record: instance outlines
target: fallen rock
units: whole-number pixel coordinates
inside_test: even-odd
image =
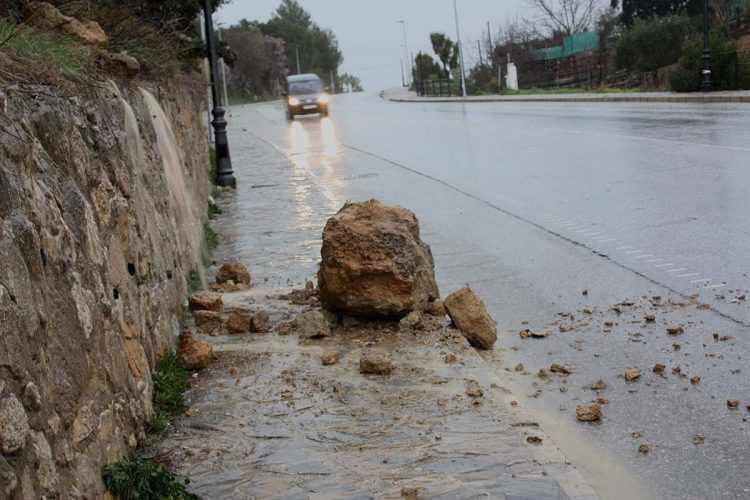
[[[425,310],[425,313],[432,316],[442,318],[446,316],[447,312],[445,307],[443,301],[439,299],[436,299],[430,303]]]
[[[421,311],[412,311],[404,317],[399,321],[399,331],[405,331],[417,329],[421,327],[423,323],[423,317]]]
[[[26,440],[30,431],[28,420],[22,404],[13,393],[10,396],[0,400],[0,450],[5,455],[13,454],[24,448]]]
[[[386,375],[390,375],[393,369],[393,365],[391,357],[389,354],[381,351],[368,351],[363,353],[360,359],[360,373],[365,374]]]
[[[339,361],[340,357],[340,352],[336,350],[326,350],[323,354],[321,358],[322,365],[327,366],[335,364]]]
[[[576,410],[576,414],[577,420],[587,422],[597,421],[601,419],[602,413],[601,406],[598,404],[592,404],[590,405],[577,405]]]
[[[536,332],[530,330],[530,329],[527,329],[520,331],[519,335],[522,339],[531,338],[540,339],[545,338],[549,335],[548,334],[547,332]]]
[[[552,364],[550,368],[551,372],[563,375],[570,375],[572,372],[572,370],[568,368],[558,364]]]
[[[589,386],[589,389],[596,391],[602,391],[606,389],[607,385],[601,378],[594,383]]]
[[[229,332],[237,334],[242,333],[246,333],[251,330],[252,318],[252,314],[246,310],[235,310],[230,313],[226,322],[226,327]]]
[[[542,438],[538,436],[527,436],[526,441],[530,444],[537,446],[541,445],[543,442]]]
[[[641,377],[641,370],[638,368],[633,368],[631,369],[626,369],[624,373],[625,379],[628,381],[633,381]]]
[[[104,47],[108,44],[108,39],[106,34],[102,29],[99,24],[93,21],[80,21],[77,19],[63,14],[54,6],[47,2],[32,2],[25,8],[26,22],[31,26],[39,31],[53,31],[77,38],[86,44]]]
[[[483,397],[484,393],[480,386],[475,382],[474,383],[470,383],[467,387],[466,391],[466,395],[470,397],[476,398]]]
[[[656,318],[655,315],[651,314],[648,314],[644,316],[644,320],[647,322],[652,323],[650,322],[655,322]]]
[[[221,310],[223,306],[223,302],[221,294],[213,292],[203,291],[193,292],[189,297],[189,307],[191,311],[205,310],[217,312]]]
[[[270,331],[271,327],[270,318],[269,314],[266,312],[261,310],[254,313],[251,319],[250,331],[254,333],[264,333]]]
[[[695,434],[693,437],[693,443],[696,445],[700,445],[705,443],[705,436],[701,434]]]
[[[638,449],[639,452],[645,454],[646,454],[650,452],[652,448],[652,445],[645,444],[641,444]]]
[[[668,334],[671,335],[679,335],[684,334],[684,328],[681,326],[671,326],[666,329]]]
[[[213,348],[211,344],[195,339],[190,331],[185,331],[180,335],[177,353],[177,363],[184,368],[191,370],[198,370],[206,368],[212,360],[213,352]]]
[[[324,338],[330,336],[330,325],[321,311],[317,310],[310,310],[302,313],[298,315],[294,322],[294,324],[299,333],[300,338],[309,339],[315,339]]]
[[[321,304],[327,309],[344,314],[368,317],[399,318],[415,310],[422,310],[432,301],[440,297],[434,274],[434,262],[429,246],[421,241],[418,221],[414,214],[407,209],[385,205],[375,200],[362,203],[348,203],[334,216],[328,220],[324,229],[318,283]]]
[[[700,383],[701,379],[701,377],[699,376],[694,376],[690,378],[690,381],[692,385],[697,385]]]
[[[739,401],[735,399],[729,399],[731,400],[727,400],[727,404],[728,408],[733,409],[734,409],[738,408],[739,404]]]
[[[472,346],[486,350],[492,349],[497,339],[496,326],[494,321],[487,312],[483,301],[476,296],[469,287],[465,287],[448,296],[444,302],[445,307],[450,318],[461,331]]]
[[[653,367],[652,371],[657,374],[663,376],[666,367],[664,364],[658,363]]]
[[[223,265],[222,265],[216,275],[216,282],[221,284],[231,281],[235,284],[241,284],[250,285],[251,281],[251,276],[246,267],[240,263],[228,263]]]

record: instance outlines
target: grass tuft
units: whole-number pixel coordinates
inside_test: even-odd
[[[0,19],[0,59],[6,59],[10,67],[19,70],[32,71],[49,76],[55,76],[62,75],[77,81],[84,81],[93,67],[88,51],[72,38],[52,32],[40,32],[26,26],[18,25],[9,18]]]
[[[209,150],[209,179],[212,184],[215,185],[217,181],[217,164],[216,151],[212,146]]]
[[[203,264],[207,267],[212,264],[212,256],[213,252],[218,246],[218,236],[207,222],[203,227],[204,232],[203,236],[202,255]]]
[[[116,463],[105,466],[103,470],[103,479],[108,491],[114,494],[120,500],[141,500],[150,499],[173,500],[198,500],[200,497],[187,491],[186,485],[189,484],[189,480],[180,481],[161,464],[149,459],[138,457],[126,458]]]
[[[191,294],[195,292],[203,290],[203,285],[201,276],[198,270],[194,269],[191,269],[188,274],[187,279],[186,277],[187,283],[188,293]]]
[[[170,351],[161,362],[153,377],[153,393],[154,417],[150,425],[152,431],[160,432],[166,429],[173,417],[184,412],[187,408],[184,400],[183,393],[189,386],[189,372],[177,364],[177,357],[174,351]]]

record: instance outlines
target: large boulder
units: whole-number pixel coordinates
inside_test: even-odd
[[[469,287],[464,287],[447,297],[444,301],[444,305],[451,320],[461,331],[472,346],[486,350],[492,349],[497,338],[495,321],[490,317],[482,300],[477,297]]]
[[[404,208],[384,205],[375,199],[367,202],[347,204],[334,216],[328,220],[323,233],[322,259],[318,275],[319,297],[324,308],[346,315],[382,318],[399,318],[415,310],[422,310],[433,300],[440,297],[434,274],[434,263],[430,247],[420,240],[419,221],[412,212]]]
[[[250,285],[251,281],[251,276],[246,267],[240,263],[228,263],[221,266],[216,276],[216,282],[221,284],[231,281],[235,284],[241,284]]]
[[[213,358],[213,348],[211,344],[195,339],[189,331],[185,331],[180,335],[177,353],[177,364],[189,370],[198,370],[206,368]]]

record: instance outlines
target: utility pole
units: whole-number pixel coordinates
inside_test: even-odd
[[[709,11],[708,0],[704,0],[704,15],[703,52],[702,57],[703,63],[701,91],[707,92],[712,90],[712,84],[710,64],[711,60],[709,34]]]
[[[404,86],[411,83],[410,77],[411,71],[410,72],[411,64],[409,58],[409,53],[407,36],[406,27],[406,23],[403,19],[397,22],[397,23],[402,25],[403,31],[403,42],[406,65],[405,67],[406,73],[405,83]]]
[[[228,105],[228,96],[226,72],[226,65],[223,57],[219,58],[219,63],[221,68],[223,89],[224,103]],[[220,42],[222,41],[221,34],[221,24],[218,24],[218,31],[217,29],[218,41]]]
[[[488,36],[488,58],[489,62],[487,63],[491,66],[494,65],[494,49],[492,45],[492,39],[490,26],[490,22],[488,20],[487,24]]]
[[[331,88],[331,92],[332,94],[336,94],[336,83],[333,70],[331,70],[330,73]]]
[[[225,116],[225,111],[218,88],[218,75],[216,45],[214,37],[211,0],[203,0],[203,6],[211,81],[211,88],[214,107],[212,111],[214,118],[212,122],[215,136],[215,146],[217,165],[217,177],[216,182],[219,186],[236,188],[236,180],[233,173],[226,129],[227,123]]]
[[[401,66],[401,73],[402,83],[402,87],[406,87],[405,77],[404,70],[404,63],[403,59],[400,60]]]
[[[295,47],[296,55],[296,59],[297,73],[298,75],[301,74],[300,63],[299,51],[299,47],[297,46]]]
[[[458,1],[454,0],[454,14],[456,25],[457,37],[457,41],[459,53],[459,60],[460,66],[461,80],[462,96],[465,97],[467,96],[465,76],[464,67],[464,61],[461,38],[460,35],[459,22],[457,6],[457,2]]]

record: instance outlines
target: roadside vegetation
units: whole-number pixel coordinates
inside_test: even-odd
[[[105,467],[103,473],[104,482],[109,492],[113,493],[120,500],[144,500],[149,499],[172,500],[199,500],[198,496],[187,491],[186,485],[190,482],[186,479],[181,481],[167,470],[164,465],[147,458],[135,457],[125,459]]]
[[[475,95],[515,93],[506,89],[507,62],[513,62],[517,68],[520,94],[547,92],[538,89],[551,89],[556,93],[570,92],[568,87],[597,92],[623,89],[664,90],[692,92],[701,90],[703,62],[703,0],[527,0],[526,16],[463,46],[468,93]],[[712,88],[716,90],[750,89],[750,0],[709,0],[709,11]],[[432,54],[419,52],[412,63],[413,81],[447,79],[457,86],[460,79],[457,44],[442,32],[430,33]]]
[[[0,18],[0,72],[2,76],[16,78],[27,78],[32,75],[34,79],[50,79],[59,75],[77,81],[85,81],[93,68],[93,63],[87,50],[70,37],[55,33],[38,31],[14,20],[10,17]]]

